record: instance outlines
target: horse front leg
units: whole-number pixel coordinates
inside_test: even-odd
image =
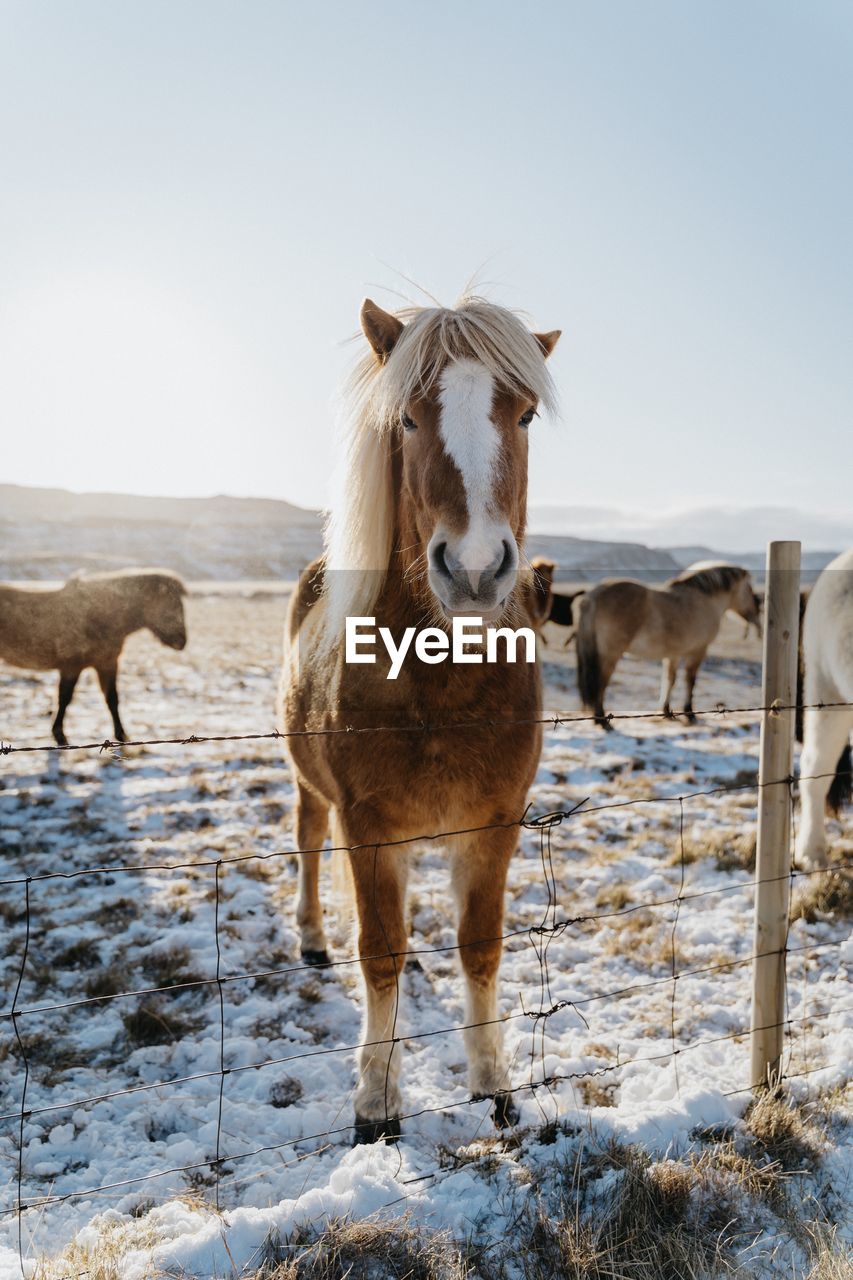
[[[60,674],[58,697],[58,709],[52,727],[52,734],[57,745],[62,746],[68,745],[63,729],[65,712],[72,699],[79,676],[80,670],[69,672],[63,670]]]
[[[117,662],[97,667],[97,674],[101,690],[112,719],[115,739],[118,743],[126,741],[126,734],[120,718],[117,685]]]
[[[518,1111],[506,1090],[509,1085],[509,1069],[503,1045],[503,1030],[498,1013],[498,973],[501,957],[506,877],[509,864],[517,842],[517,829],[478,832],[475,836],[458,838],[453,857],[453,886],[458,908],[458,943],[466,987],[465,1036],[471,1093],[476,1097],[491,1097],[495,1099],[493,1115],[496,1126],[502,1128],[517,1121]]]
[[[679,658],[668,658],[663,660],[662,667],[661,698],[661,712],[668,719],[674,718],[671,708],[671,697],[677,676]]]
[[[827,849],[825,815],[826,800],[840,756],[848,741],[853,722],[849,709],[808,707],[805,711],[804,726],[804,746],[800,763],[800,780],[801,816],[795,851],[797,866],[807,870],[824,868],[827,864]]]
[[[297,921],[299,927],[301,958],[308,964],[314,966],[329,965],[329,958],[324,930],[322,908],[319,895],[319,875],[321,852],[329,827],[329,807],[316,793],[310,790],[301,782],[297,782],[297,795],[295,809],[295,837],[299,858]]]
[[[367,1009],[363,1041],[358,1060],[359,1079],[355,1095],[355,1144],[399,1137],[401,1104],[398,1029],[402,973],[407,945],[404,910],[408,855],[404,845],[391,848],[376,845],[357,849],[350,854],[358,916],[358,948],[365,985]],[[361,843],[353,834],[344,823],[349,843]]]

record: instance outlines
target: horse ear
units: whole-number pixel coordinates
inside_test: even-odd
[[[542,351],[546,359],[551,355],[561,335],[561,330],[555,330],[544,333],[535,333],[534,336]]]
[[[360,323],[365,336],[381,363],[385,363],[390,355],[404,327],[403,323],[394,315],[385,311],[369,298],[364,300],[360,313]]]

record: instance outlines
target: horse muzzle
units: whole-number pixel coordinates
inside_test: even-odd
[[[448,539],[436,537],[431,541],[428,553],[430,587],[448,616],[476,616],[488,621],[497,620],[503,609],[503,605],[515,584],[518,561],[518,550],[514,538],[505,536],[489,553],[465,554],[461,546],[454,547]]]

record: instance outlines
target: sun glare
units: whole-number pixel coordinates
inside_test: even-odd
[[[0,315],[0,342],[8,357],[0,381],[0,414],[9,427],[6,467],[25,483],[89,489],[111,488],[134,492],[205,492],[216,487],[212,460],[232,439],[235,426],[246,420],[258,380],[238,346],[204,311],[186,298],[137,279],[117,277],[82,277],[45,284],[7,302]],[[41,445],[36,453],[31,449],[34,437]]]

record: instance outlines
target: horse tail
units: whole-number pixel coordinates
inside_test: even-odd
[[[849,740],[842,751],[836,766],[836,770],[827,795],[827,806],[832,813],[837,816],[844,807],[849,804],[853,798],[853,754]]]
[[[598,648],[595,623],[596,601],[594,593],[587,593],[579,600],[579,610],[580,616],[576,634],[577,666],[577,676],[579,693],[584,707],[595,711],[600,704],[604,692],[600,656]]]

